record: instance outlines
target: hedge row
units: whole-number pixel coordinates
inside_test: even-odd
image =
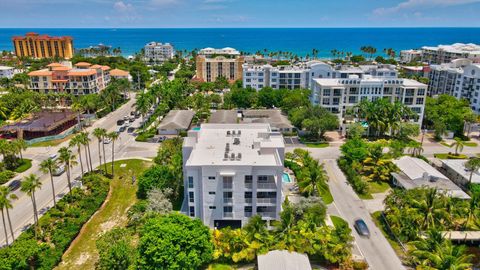
[[[11,246],[4,248],[0,250],[0,269],[52,269],[60,262],[63,254],[78,234],[83,225],[98,209],[102,204],[106,198],[109,190],[109,180],[102,176],[97,174],[93,174],[83,177],[82,181],[85,188],[76,188],[69,194],[56,203],[58,204],[49,210],[40,218],[37,230],[32,226],[20,235]]]
[[[343,158],[339,158],[338,161],[338,165],[345,175],[347,179],[347,180],[351,185],[354,190],[359,194],[368,194],[368,184],[364,181],[361,178],[361,177],[356,170],[352,168],[351,164],[345,159]]]

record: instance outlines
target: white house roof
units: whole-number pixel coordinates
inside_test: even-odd
[[[259,255],[257,259],[258,267],[259,270],[310,270],[312,269],[307,255],[294,252],[289,252],[285,250],[276,250],[266,253],[268,254]]]
[[[462,176],[464,178],[468,180],[470,176],[471,171],[466,169],[465,167],[465,163],[469,161],[466,159],[447,159],[445,160],[441,160],[442,163],[447,166],[458,174]],[[480,183],[480,174],[477,169],[472,175],[472,183]]]
[[[437,170],[422,159],[415,158],[408,156],[404,156],[392,162],[400,169],[401,173],[392,173],[392,176],[396,179],[398,183],[406,189],[411,189],[421,187],[436,188],[441,192],[445,192],[448,196],[465,199],[470,199],[469,195],[464,192],[461,188],[456,185],[444,175]]]
[[[171,110],[167,115],[162,121],[160,125],[159,124],[158,129],[163,130],[185,130],[189,127],[193,117],[196,114],[192,111],[188,110]]]

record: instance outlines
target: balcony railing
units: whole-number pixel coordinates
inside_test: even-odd
[[[232,218],[233,216],[233,212],[224,212],[223,217],[226,218]]]
[[[233,188],[233,184],[231,183],[223,183],[223,189],[232,189]]]
[[[257,188],[260,189],[275,189],[277,188],[276,183],[260,183],[260,181],[257,185]]]
[[[275,198],[257,198],[257,203],[264,203],[271,204],[275,204],[277,199]]]
[[[252,217],[252,212],[245,212],[245,217]]]
[[[258,213],[261,217],[276,218],[276,213],[274,212],[257,212],[257,215]]]
[[[233,203],[233,198],[224,198],[223,201],[225,203]]]
[[[248,189],[252,189],[253,185],[252,183],[245,183],[245,188]]]
[[[245,198],[245,203],[250,204],[252,203],[252,198]]]

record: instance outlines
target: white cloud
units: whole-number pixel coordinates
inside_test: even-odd
[[[379,15],[385,15],[405,10],[414,10],[420,8],[442,7],[467,4],[473,3],[480,2],[480,0],[407,0],[402,2],[395,6],[391,7],[385,7],[379,8],[374,10],[374,14]]]
[[[125,3],[122,1],[117,1],[119,2],[115,2],[113,6],[114,9],[119,12],[129,12],[133,11],[134,8],[133,7],[130,3]]]
[[[158,6],[156,7],[163,6],[167,6],[177,4],[181,1],[179,0],[151,0],[150,3],[153,6]]]

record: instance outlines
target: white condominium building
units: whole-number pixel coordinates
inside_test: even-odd
[[[15,73],[14,68],[15,67],[4,66],[0,66],[0,78],[5,78],[12,79]]]
[[[427,47],[429,46],[422,47],[422,61],[432,64],[450,63],[453,60],[460,58],[475,59],[480,59],[480,45],[472,44],[455,43],[451,45],[440,45],[436,47]]]
[[[383,64],[377,65],[370,65],[348,66],[343,65],[336,69],[333,78],[348,78],[352,75],[356,75],[360,78],[364,78],[362,77],[367,76],[382,78],[398,78],[398,72],[395,65]]]
[[[420,61],[422,57],[422,51],[420,50],[402,50],[400,53],[400,62],[404,63],[408,63],[416,61]]]
[[[369,76],[362,78],[355,76],[351,76],[351,78],[345,79],[314,79],[311,100],[314,105],[319,105],[326,108],[333,113],[338,115],[341,122],[346,114],[347,109],[351,108],[358,104],[361,100],[366,99],[373,101],[381,98],[385,98],[392,102],[398,101],[408,106],[419,115],[416,123],[421,125],[423,117],[426,97],[427,85],[418,82],[414,80],[394,78],[393,79],[381,78],[376,78]]]
[[[437,65],[430,65],[428,92],[429,96],[439,95],[443,94],[454,95],[455,86],[458,78],[459,80],[463,73],[463,68],[473,63],[468,59],[456,59],[449,63],[445,63]]]
[[[250,124],[202,124],[200,129],[190,131],[183,144],[183,168],[185,187],[185,197],[183,211],[190,216],[200,218],[207,226],[219,228],[228,226],[235,227],[240,227],[245,225],[250,217],[258,214],[265,220],[279,219],[282,201],[282,178],[285,146],[281,134],[277,132],[273,132],[269,124]]]
[[[480,114],[480,64],[472,64],[463,68],[463,74],[458,77],[455,85],[454,96],[458,98],[464,98],[469,100],[471,108],[478,114]]]
[[[162,62],[173,58],[175,54],[175,51],[173,46],[169,43],[163,43],[151,42],[147,44],[146,44],[144,48],[144,53],[145,61],[148,62]]]
[[[319,61],[313,61],[305,63],[299,65],[281,66],[274,67],[270,65],[263,65],[245,64],[242,66],[243,72],[243,87],[250,87],[259,90],[265,87],[270,87],[274,89],[299,89],[301,88],[306,89],[310,87],[311,78],[329,78],[333,76],[334,70],[330,65]]]

